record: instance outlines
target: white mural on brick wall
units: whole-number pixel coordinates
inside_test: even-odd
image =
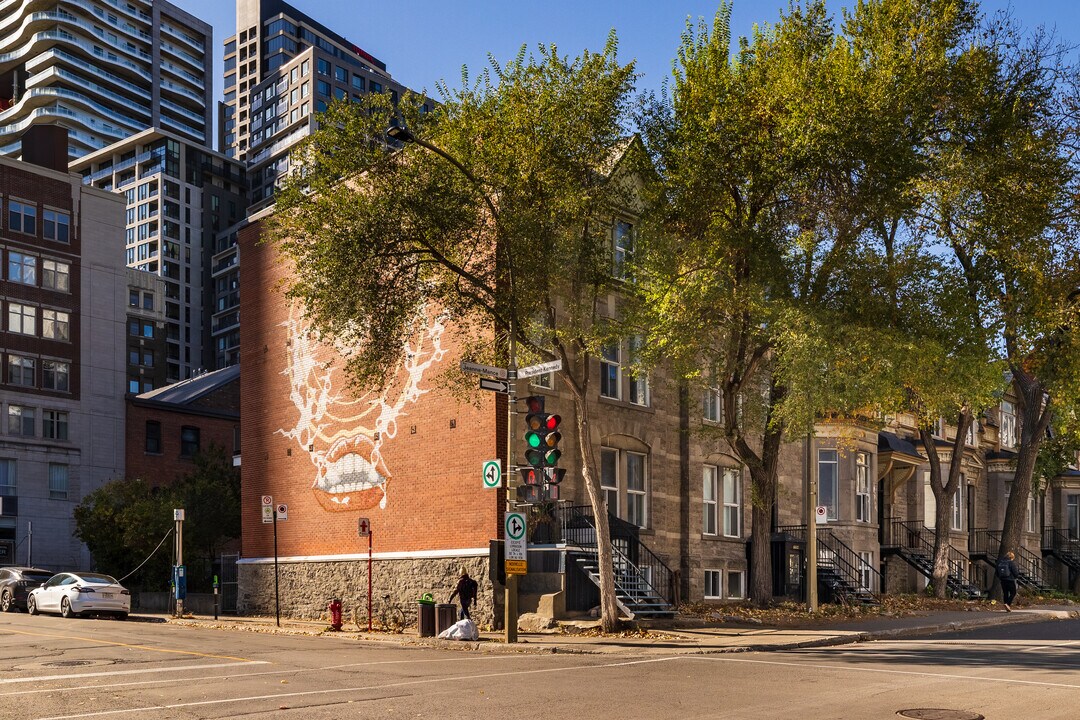
[[[309,457],[315,469],[312,490],[320,505],[328,511],[358,511],[376,507],[385,508],[392,472],[382,456],[383,444],[397,435],[400,419],[406,415],[406,408],[429,390],[420,387],[425,374],[441,361],[445,353],[441,343],[446,317],[423,314],[412,339],[404,344],[401,361],[390,384],[381,392],[369,392],[358,395],[348,386],[343,367],[348,348],[326,346],[318,341],[299,309],[294,307],[283,325],[288,338],[286,368],[281,372],[289,378],[289,396],[298,413],[293,428],[280,428],[276,432],[294,441]]]

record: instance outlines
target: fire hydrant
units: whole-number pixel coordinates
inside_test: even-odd
[[[341,631],[342,627],[342,604],[341,600],[337,598],[333,598],[328,604],[328,608],[331,618],[331,630],[336,631]]]

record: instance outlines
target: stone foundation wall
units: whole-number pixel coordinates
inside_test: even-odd
[[[423,593],[430,592],[438,603],[446,602],[456,586],[462,569],[466,569],[479,586],[478,598],[472,616],[478,627],[485,628],[493,625],[493,588],[488,576],[488,557],[373,560],[372,607],[377,618],[383,596],[388,595],[404,611],[409,625],[416,626],[417,601]],[[326,615],[326,607],[332,597],[341,598],[347,624],[355,610],[357,619],[366,619],[367,601],[367,559],[279,563],[280,609],[283,616],[299,619],[317,619]],[[271,615],[275,613],[274,568],[272,563],[242,564],[238,565],[238,613],[252,615]]]

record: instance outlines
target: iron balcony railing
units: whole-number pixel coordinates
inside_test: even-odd
[[[829,527],[819,527],[816,532],[818,559],[818,565],[832,568],[836,572],[855,590],[876,594],[880,592],[882,581],[880,572],[864,559],[852,548],[844,542]],[[777,526],[776,532],[790,535],[805,543],[807,535],[806,525]]]
[[[639,528],[609,513],[609,526],[616,565],[625,564],[630,569],[635,569],[656,594],[672,605],[675,598],[674,575],[668,566],[650,549],[639,540]],[[561,542],[584,549],[597,549],[595,519],[591,506],[560,506],[555,511]],[[617,572],[623,568],[616,567]]]
[[[1001,542],[1001,532],[984,529],[975,529],[969,536],[969,550],[972,555],[984,555],[991,564],[996,564]],[[1042,571],[1042,558],[1023,547],[1014,548],[1015,560],[1023,581],[1029,584],[1041,585],[1043,576]]]

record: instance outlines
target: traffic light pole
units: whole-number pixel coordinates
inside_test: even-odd
[[[507,373],[509,387],[507,415],[507,440],[506,449],[507,453],[506,492],[506,512],[512,511],[510,480],[513,463],[513,448],[514,436],[513,429],[515,413],[517,372],[515,326],[511,317],[509,331],[509,351]],[[516,574],[505,573],[504,621],[505,643],[517,643],[518,605],[518,578]]]

